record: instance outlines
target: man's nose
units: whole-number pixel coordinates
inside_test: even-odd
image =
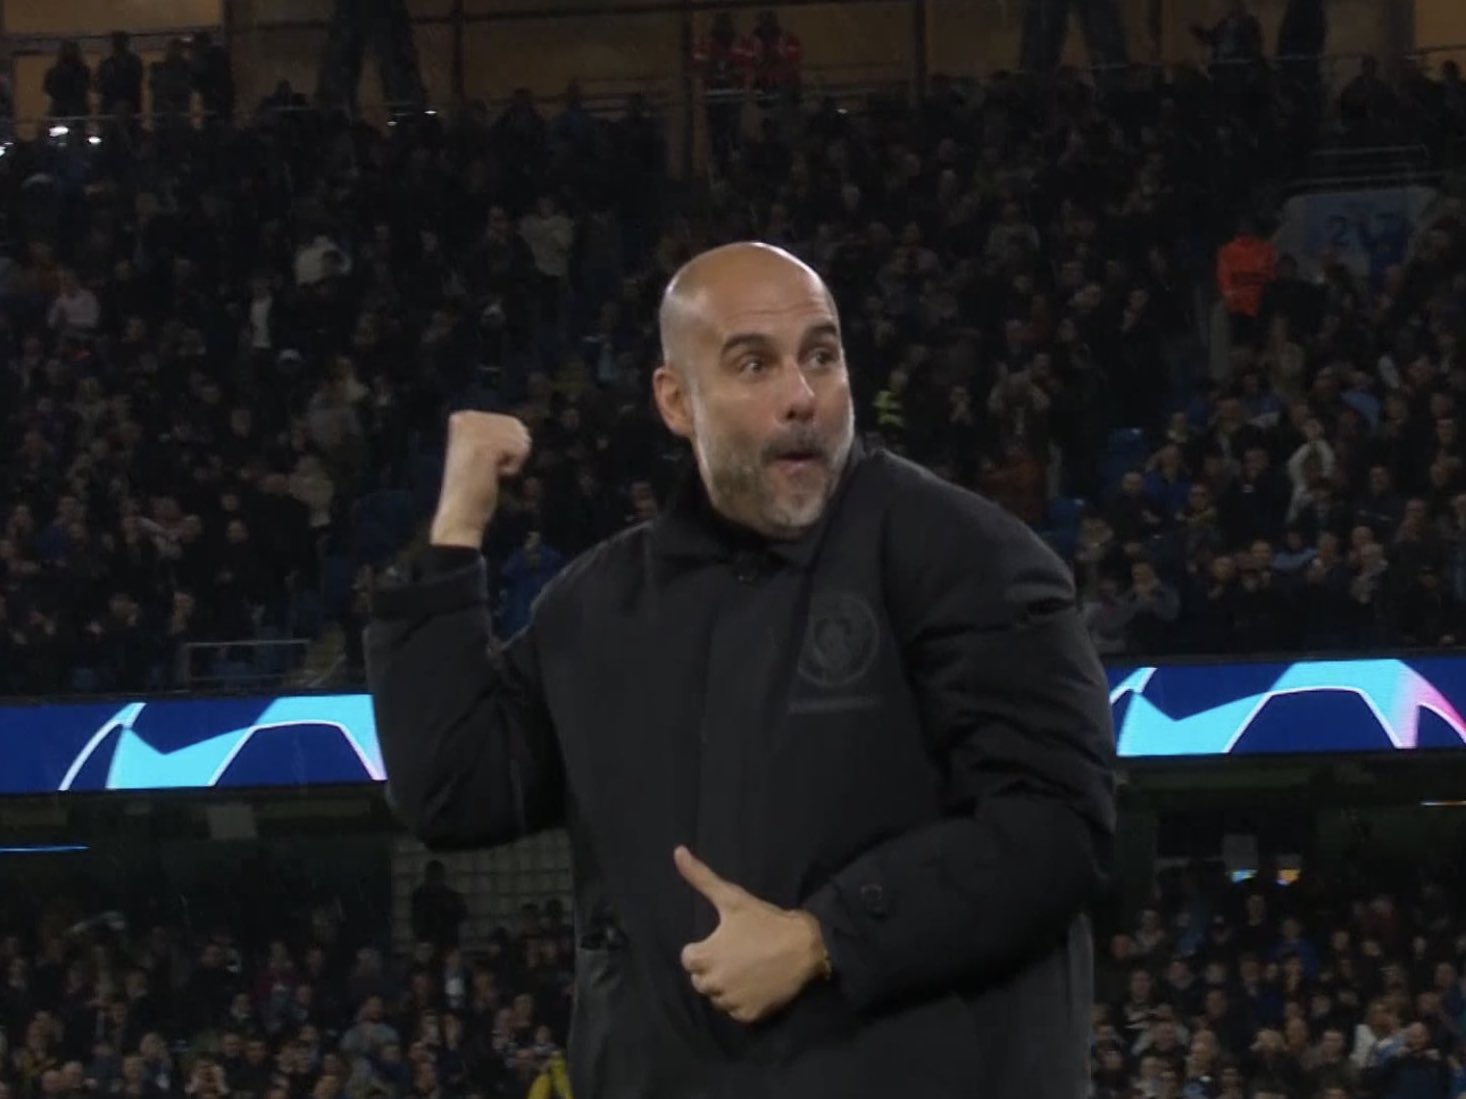
[[[807,420],[813,417],[816,403],[815,392],[801,364],[796,361],[789,364],[785,371],[780,395],[783,403],[782,418],[790,420]]]

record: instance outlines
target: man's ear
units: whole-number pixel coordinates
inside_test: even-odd
[[[693,433],[693,420],[689,387],[681,371],[664,362],[653,374],[653,387],[655,400],[660,414],[668,429],[679,438],[690,439]]]

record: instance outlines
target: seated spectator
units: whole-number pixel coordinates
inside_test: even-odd
[[[59,339],[88,340],[96,331],[101,319],[101,309],[96,295],[90,290],[80,285],[75,270],[63,269],[60,273],[59,292],[51,305],[47,315],[47,324]]]

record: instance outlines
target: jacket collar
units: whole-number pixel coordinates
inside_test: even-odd
[[[713,510],[695,463],[687,463],[668,500],[668,505],[651,524],[651,548],[655,556],[669,562],[725,560],[739,557],[768,555],[802,569],[810,568],[815,559],[831,519],[855,471],[868,455],[857,434],[839,477],[835,491],[819,520],[797,538],[788,540],[768,539],[721,516]]]

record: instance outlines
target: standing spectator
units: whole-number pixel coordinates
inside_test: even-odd
[[[460,928],[468,913],[462,895],[447,884],[444,864],[436,859],[429,862],[425,869],[424,880],[413,892],[411,899],[411,920],[414,939],[419,942],[427,942],[440,951],[449,951],[457,948],[460,938]]]
[[[213,43],[210,33],[200,32],[192,38],[191,47],[192,86],[198,94],[206,119],[215,122],[226,122],[232,119],[234,110],[235,88],[230,57],[225,46]]]
[[[1261,313],[1264,293],[1276,275],[1276,250],[1271,242],[1260,234],[1255,219],[1244,216],[1239,222],[1236,236],[1219,250],[1217,261],[1217,283],[1230,324],[1231,339],[1234,346],[1259,347],[1262,342]]]
[[[530,252],[538,281],[538,318],[540,326],[559,336],[566,315],[571,251],[575,237],[575,223],[561,210],[553,195],[543,193],[536,201],[534,210],[521,217],[519,231]]]
[[[693,52],[693,64],[702,84],[710,149],[714,162],[720,173],[726,173],[731,155],[738,146],[740,117],[743,103],[743,90],[751,61],[747,44],[738,38],[731,12],[719,11],[715,15],[709,32],[698,39]]]
[[[111,36],[112,53],[102,61],[98,67],[95,79],[99,112],[115,116],[125,107],[127,117],[136,118],[142,115],[144,70],[142,61],[130,48],[130,36],[124,31],[116,31]]]
[[[58,49],[57,60],[47,71],[44,78],[44,90],[49,99],[49,114],[52,119],[82,119],[90,114],[89,95],[91,84],[91,73],[82,56],[79,45],[75,40],[67,39],[62,41]]]
[[[1263,36],[1260,21],[1247,10],[1245,0],[1231,0],[1226,14],[1210,29],[1194,24],[1191,32],[1212,50],[1212,62],[1220,64],[1260,60],[1263,55]]]
[[[755,27],[744,43],[753,85],[763,101],[772,102],[782,99],[789,101],[797,100],[802,77],[802,45],[798,37],[781,26],[777,13],[770,8],[759,12]]]
[[[193,87],[192,74],[186,54],[186,43],[181,39],[174,38],[169,42],[163,59],[152,63],[149,76],[153,115],[158,121],[158,126],[172,129],[178,127],[189,113]]]

